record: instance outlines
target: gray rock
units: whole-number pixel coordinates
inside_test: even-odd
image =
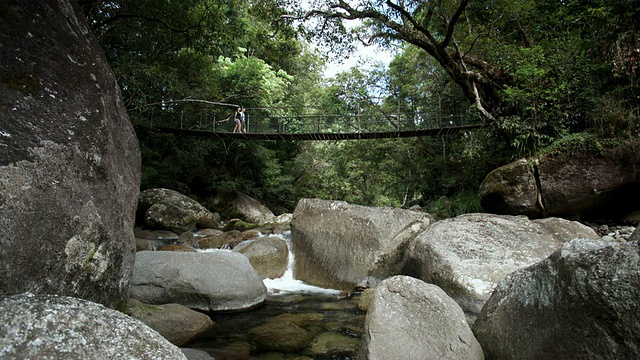
[[[137,227],[135,228],[134,229],[134,234],[136,238],[148,240],[155,240],[157,239],[157,235],[152,231],[146,230]]]
[[[209,204],[212,208],[219,209],[219,211],[226,215],[227,218],[233,218],[238,217],[249,223],[260,224],[269,221],[274,220],[275,216],[271,210],[257,200],[245,194],[237,192],[230,192],[226,193],[222,193],[210,200]]]
[[[629,237],[627,240],[630,241],[639,242],[640,240],[640,226],[638,227],[637,227]]]
[[[269,236],[260,238],[256,240],[245,241],[234,247],[233,251],[239,252],[247,257],[252,265],[263,279],[275,279],[283,276],[287,268],[288,262],[288,248],[286,242],[281,238],[273,236]]]
[[[291,236],[292,250],[295,255],[294,274],[295,278],[317,286],[346,290],[350,290],[359,285],[375,285],[379,280],[399,273],[404,252],[410,242],[433,221],[432,216],[425,213],[386,207],[379,208],[351,205],[345,202],[314,199],[301,199],[296,207],[291,225]]]
[[[500,282],[474,325],[474,331],[488,358],[499,359],[640,359],[640,257],[638,244],[575,239],[564,245],[544,261],[513,273]]]
[[[184,195],[172,190],[160,188],[144,190],[139,196],[137,212],[139,220],[144,219],[144,223],[148,226],[153,228],[170,230],[179,233],[193,230],[197,227],[202,228],[217,228],[218,225],[216,216],[198,202]]]
[[[182,209],[172,204],[154,204],[146,210],[144,218],[145,225],[155,228],[164,228],[178,233],[185,232],[189,232],[195,229],[197,220],[192,213],[186,212]]]
[[[251,308],[262,303],[266,297],[267,290],[260,276],[251,265],[246,257],[241,254],[229,251],[221,251],[201,253],[179,252],[143,251],[137,253],[132,279],[132,296],[143,303],[158,304],[177,303],[191,308],[206,311],[220,311],[243,310]]]
[[[155,250],[160,251],[165,251],[184,252],[190,252],[197,253],[198,251],[193,247],[187,244],[167,244],[169,245],[165,245]]]
[[[26,292],[68,295],[91,300],[115,308],[123,308],[128,298],[130,273],[133,265],[135,248],[133,231],[135,207],[140,183],[140,154],[137,140],[120,95],[117,83],[91,30],[75,2],[61,0],[1,2],[0,17],[0,63],[2,67],[0,78],[0,207],[0,297]]]
[[[128,305],[126,313],[130,316],[139,320],[156,331],[165,338],[175,345],[180,346],[196,339],[207,331],[213,328],[214,324],[208,315],[190,309],[184,306],[177,304],[169,304],[157,305],[145,304],[132,298]]]
[[[217,236],[222,234],[223,232],[222,230],[214,229],[203,229],[197,232],[198,237],[199,236],[203,236],[201,237],[208,236]]]
[[[187,359],[188,360],[215,360],[214,358],[209,355],[206,351],[196,349],[188,348],[181,348],[181,351],[186,355]]]
[[[557,218],[550,218],[532,221],[523,216],[501,216],[489,214],[467,214],[436,222],[416,238],[407,251],[404,261],[403,273],[439,286],[450,296],[456,300],[470,317],[470,322],[477,315],[499,281],[508,274],[516,270],[536,263],[546,258],[565,242],[577,237],[599,239],[594,230],[579,223]]]
[[[166,230],[153,230],[152,232],[156,237],[156,238],[167,242],[171,242],[179,240],[179,235],[172,231]]]
[[[484,358],[483,352],[465,320],[463,310],[438,287],[407,276],[394,276],[383,281],[375,289],[371,297],[365,323],[365,332],[363,352],[363,358],[371,360],[402,359],[430,360],[457,359],[471,360]]]
[[[136,243],[136,251],[144,251],[146,250],[151,251],[156,249],[157,245],[156,240],[150,240],[137,238],[135,239]]]
[[[92,302],[76,298],[50,295],[20,294],[0,299],[0,358],[7,360],[52,359],[79,360],[126,359],[178,359],[182,360],[187,359],[181,351],[153,330],[139,321],[122,313]]]
[[[636,206],[640,201],[640,145],[640,141],[635,140],[610,149],[602,149],[598,155],[589,152],[558,156],[549,156],[541,158],[539,168],[542,197],[548,211],[552,214],[580,214],[585,213],[596,214],[600,216],[610,216],[614,214],[621,217],[631,210],[636,210]]]

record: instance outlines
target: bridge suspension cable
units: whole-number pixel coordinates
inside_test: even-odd
[[[425,136],[448,135],[479,128],[485,125],[480,117],[463,114],[421,113],[405,113],[397,111],[389,114],[378,113],[334,114],[321,112],[277,115],[286,112],[276,108],[267,111],[263,108],[248,108],[246,115],[248,132],[244,133],[233,133],[235,110],[225,108],[214,111],[210,109],[191,110],[187,111],[183,108],[164,107],[156,108],[146,114],[146,118],[136,124],[166,132],[194,136],[215,136],[228,139],[265,140],[341,140],[395,138]]]

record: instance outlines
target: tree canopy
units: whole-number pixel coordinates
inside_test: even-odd
[[[607,141],[638,135],[639,120],[640,10],[635,0],[542,0],[522,0],[349,1],[341,0],[300,2],[279,0],[242,1],[194,0],[89,1],[80,1],[115,73],[139,137],[143,155],[143,188],[162,186],[172,188],[204,200],[219,191],[243,191],[281,209],[291,210],[299,197],[340,198],[359,204],[400,206],[437,204],[453,213],[477,209],[473,196],[482,178],[492,169],[517,157],[532,155],[559,141],[579,137]],[[370,114],[390,118],[390,114],[416,119],[433,114],[462,114],[484,118],[487,126],[480,130],[449,137],[340,143],[256,142],[195,139],[158,134],[147,126],[169,116],[193,117],[206,126],[234,126],[226,121],[238,105],[246,107],[255,127],[275,117],[288,118],[287,127],[300,127],[302,116]],[[325,80],[322,74],[327,60],[345,55],[354,40],[399,49],[389,67],[353,68]]]

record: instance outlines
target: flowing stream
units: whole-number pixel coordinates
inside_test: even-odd
[[[263,306],[253,310],[235,313],[212,314],[211,317],[216,324],[214,329],[195,341],[184,346],[204,350],[217,360],[229,360],[258,359],[270,360],[283,359],[296,359],[341,360],[354,359],[362,339],[365,315],[358,308],[359,294],[343,298],[340,291],[313,286],[293,278],[294,255],[289,251],[288,268],[281,278],[263,280],[269,292]],[[291,250],[288,231],[282,236]]]

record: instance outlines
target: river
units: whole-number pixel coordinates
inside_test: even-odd
[[[258,308],[249,311],[234,313],[211,314],[211,318],[216,324],[214,328],[197,340],[184,346],[205,351],[217,360],[233,360],[256,359],[267,360],[294,359],[341,360],[354,359],[362,339],[365,315],[358,307],[359,295],[344,296],[340,291],[312,286],[293,278],[294,253],[289,252],[289,266],[283,277],[276,279],[264,279],[269,294],[264,304]],[[290,250],[289,232],[282,235]]]

